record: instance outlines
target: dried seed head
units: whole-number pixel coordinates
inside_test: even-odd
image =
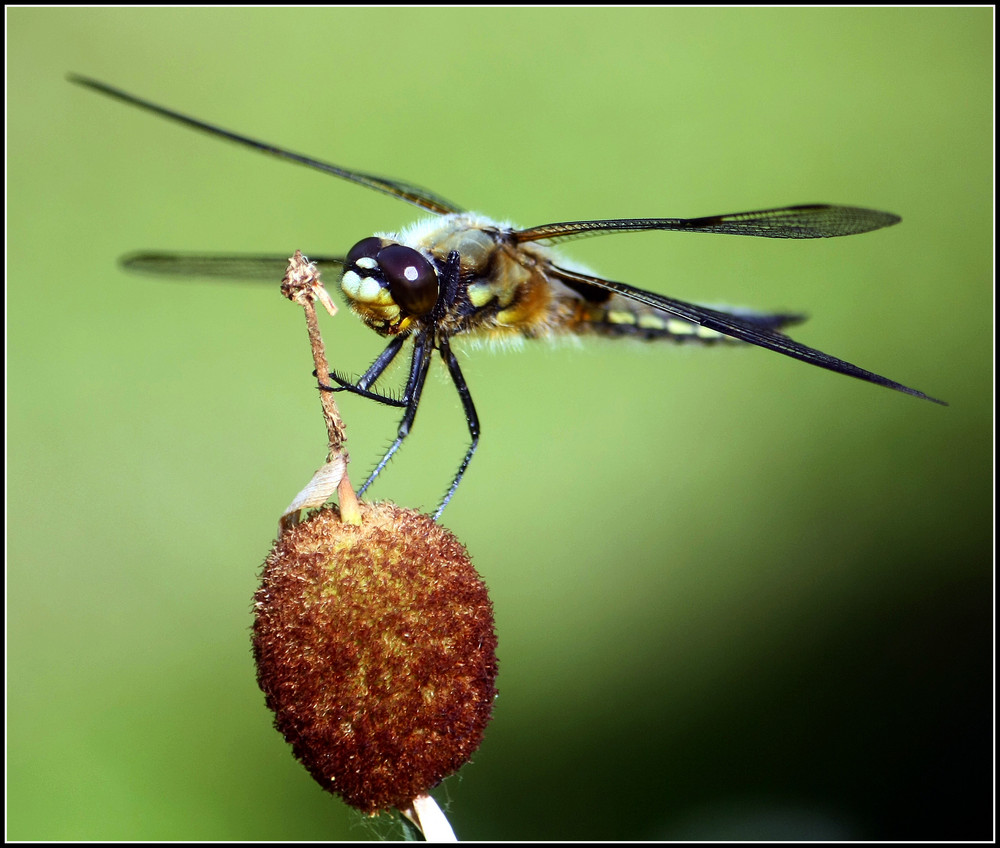
[[[324,509],[282,535],[264,564],[262,584],[255,597],[254,651],[260,684],[279,730],[319,784],[365,812],[404,806],[462,766],[477,748],[492,712],[497,666],[492,606],[484,586],[456,537],[426,516],[391,504],[362,504],[362,525],[342,524],[336,510]]]

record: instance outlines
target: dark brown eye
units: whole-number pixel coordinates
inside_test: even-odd
[[[377,259],[395,303],[408,313],[418,316],[426,315],[433,309],[438,297],[438,284],[437,275],[432,265],[417,251],[403,245],[396,244],[387,246],[378,252]]]
[[[345,264],[345,268],[350,268],[361,258],[365,257],[374,259],[382,247],[382,242],[380,238],[373,236],[364,239],[355,244],[346,256]]]

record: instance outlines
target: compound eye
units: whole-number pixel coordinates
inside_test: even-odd
[[[382,240],[377,237],[373,236],[363,239],[354,245],[348,253],[345,260],[345,268],[350,268],[356,264],[359,259],[364,258],[374,259],[382,247]]]
[[[428,314],[437,302],[438,294],[438,280],[434,267],[417,251],[403,245],[394,244],[381,249],[377,256],[377,261],[389,286],[389,291],[397,305],[411,315],[420,316]]]

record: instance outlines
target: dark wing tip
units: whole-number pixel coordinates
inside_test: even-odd
[[[946,407],[951,406],[948,402],[925,394],[916,390],[910,389],[906,389],[906,392],[916,397],[927,400],[936,404]]]

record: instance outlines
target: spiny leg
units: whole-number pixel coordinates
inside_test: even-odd
[[[404,393],[404,399],[397,399],[377,392],[367,391],[374,384],[399,353],[408,336],[402,335],[393,338],[383,351],[361,377],[354,383],[342,377],[335,372],[329,374],[330,379],[337,383],[337,387],[322,387],[328,391],[346,391],[390,406],[401,407],[407,406],[405,397],[410,387],[409,382]]]
[[[402,400],[397,405],[405,405],[405,411],[397,431],[397,437],[364,484],[358,490],[359,497],[367,490],[401,445],[411,429],[426,379],[434,348],[429,332],[421,332],[416,335],[411,362],[410,373]],[[372,393],[361,391],[362,396],[373,396]],[[383,397],[375,395],[376,399]]]
[[[455,492],[477,448],[480,432],[479,420],[468,388],[455,355],[450,348],[449,340],[445,338],[439,341],[439,350],[446,364],[462,403],[464,412],[471,437],[471,441],[464,458],[447,492],[432,517],[437,520]]]

